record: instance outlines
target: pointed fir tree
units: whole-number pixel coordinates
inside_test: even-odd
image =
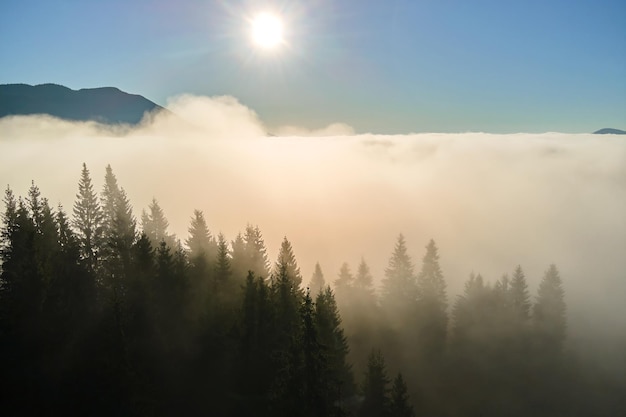
[[[245,243],[243,239],[243,235],[240,233],[238,233],[235,238],[235,239],[231,241],[231,252],[233,280],[239,282],[247,278],[249,272],[254,272],[248,268],[248,262],[246,254]],[[263,277],[264,279],[267,277]]]
[[[302,378],[297,378],[303,382],[302,393],[302,403],[297,405],[307,410],[306,414],[313,416],[329,416],[335,414],[334,410],[338,397],[334,386],[330,383],[329,366],[328,360],[323,346],[320,342],[318,333],[316,309],[310,295],[310,291],[306,291],[300,311],[302,326],[300,346],[302,350]]]
[[[132,207],[123,188],[119,187],[116,177],[112,170],[111,166],[107,164],[105,178],[105,182],[101,196],[101,204],[103,216],[103,234],[105,241],[104,258],[109,260],[116,259],[109,267],[108,275],[115,274],[119,276],[124,273],[120,268],[129,266],[130,256],[130,250],[136,238],[136,221],[132,212]],[[118,270],[112,272],[111,267]]]
[[[142,228],[143,232],[148,236],[153,246],[158,246],[161,241],[165,241],[168,246],[173,247],[175,246],[175,236],[168,234],[167,230],[169,226],[169,223],[166,218],[162,209],[154,197],[148,208],[149,212],[144,211],[143,209],[141,218]]]
[[[317,296],[322,290],[325,286],[325,281],[323,273],[319,262],[316,262],[314,272],[310,281],[309,286],[311,293]]]
[[[103,219],[103,234],[106,240],[110,237],[116,215],[120,190],[116,177],[112,170],[111,166],[107,164],[105,171],[105,181],[101,195],[101,204]]]
[[[366,370],[362,387],[363,396],[363,400],[357,414],[360,417],[386,417],[389,411],[389,392],[388,385],[390,381],[387,376],[385,361],[383,356],[380,350],[373,350],[369,356]]]
[[[262,234],[258,226],[247,225],[243,239],[245,247],[245,263],[246,273],[250,270],[254,272],[257,277],[269,278],[270,272],[270,265],[265,245]],[[289,271],[289,273],[296,272],[294,271]]]
[[[188,249],[190,259],[192,263],[197,262],[203,259],[207,262],[212,262],[215,258],[217,254],[217,247],[214,239],[210,232],[202,211],[198,210],[194,210],[190,226],[188,230],[189,234],[189,238],[185,242]]]
[[[76,231],[81,250],[81,257],[85,260],[88,270],[92,272],[96,269],[103,238],[103,228],[104,216],[99,203],[97,195],[94,191],[89,171],[85,163],[83,163],[81,175],[79,182],[79,188],[73,208],[73,212],[72,225]]]
[[[408,253],[404,237],[401,233],[398,237],[395,247],[385,272],[385,277],[382,281],[381,305],[388,315],[391,320],[399,325],[406,320],[412,313],[414,309],[417,294],[413,266],[412,261]]]
[[[439,263],[439,259],[438,250],[434,241],[431,239],[426,248],[426,253],[422,262],[422,267],[417,277],[417,299],[421,302],[431,302],[436,304],[437,308],[441,311],[445,311],[447,304],[446,285]]]
[[[349,353],[349,346],[342,327],[340,314],[331,288],[327,286],[317,296],[315,302],[315,315],[316,327],[318,331],[320,343],[324,349],[330,373],[329,377],[330,391],[334,397],[334,401],[339,401],[354,394],[355,389],[353,376],[351,367],[346,360]]]
[[[113,220],[109,244],[116,249],[122,258],[126,261],[129,256],[130,249],[135,241],[137,236],[136,229],[136,221],[132,212],[132,207],[126,195],[125,190],[121,188],[117,197],[115,214]]]
[[[4,212],[2,214],[2,226],[0,230],[0,273],[2,270],[2,265],[11,255],[11,242],[13,234],[16,230],[17,226],[17,210],[18,208],[16,199],[11,189],[7,186],[3,200],[5,208]],[[2,283],[0,280],[0,291],[2,287]]]
[[[358,267],[356,276],[354,282],[354,286],[358,291],[362,292],[368,296],[374,296],[373,282],[373,278],[368,265],[362,257]]]
[[[529,320],[531,303],[525,276],[521,266],[518,265],[514,271],[509,288],[511,307],[514,313],[520,320],[524,321]]]
[[[274,269],[274,274],[278,276],[284,272],[290,281],[295,291],[301,291],[300,286],[302,282],[302,277],[290,242],[284,236]]]
[[[535,335],[539,351],[546,356],[553,358],[562,352],[564,342],[566,335],[566,305],[564,299],[564,292],[559,272],[553,263],[545,273],[543,278],[539,286],[536,302],[533,310],[533,320]]]
[[[415,413],[413,408],[409,401],[409,399],[407,387],[401,373],[398,373],[396,378],[394,379],[390,394],[390,404],[388,416],[391,417],[414,417]]]
[[[475,331],[475,326],[482,324],[482,310],[484,301],[485,286],[481,274],[476,275],[472,272],[467,282],[466,280],[463,294],[458,296],[452,310],[453,326],[453,339],[456,344],[463,344],[468,343],[472,333]]]
[[[221,232],[218,236],[217,247],[217,257],[215,265],[216,278],[221,285],[223,285],[229,281],[231,273],[231,265],[228,246],[224,236]]]
[[[343,310],[345,311],[351,308],[351,299],[354,281],[354,277],[347,262],[345,262],[341,265],[337,280],[336,278],[334,282],[334,286],[338,301],[342,307]]]
[[[447,327],[448,323],[446,285],[439,264],[439,255],[435,243],[432,239],[427,246],[420,271],[417,278],[417,307],[418,311],[417,320],[417,338],[421,352],[431,359],[433,355],[441,356],[445,348]]]

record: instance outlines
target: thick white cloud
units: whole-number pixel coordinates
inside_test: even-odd
[[[285,234],[292,242],[306,281],[310,277],[314,263],[319,260],[329,282],[335,279],[341,262],[348,261],[354,269],[362,256],[368,261],[377,279],[381,278],[398,233],[404,233],[418,269],[428,240],[434,238],[439,246],[443,270],[448,282],[451,303],[471,271],[480,272],[491,282],[520,263],[525,270],[533,293],[547,265],[555,262],[562,272],[570,308],[574,315],[593,313],[597,320],[626,328],[623,304],[626,285],[626,144],[625,138],[611,135],[531,134],[497,135],[478,133],[457,134],[355,135],[349,126],[338,124],[316,131],[288,127],[278,132],[291,137],[271,137],[255,113],[230,97],[214,98],[183,96],[169,103],[171,113],[146,119],[140,127],[111,129],[94,123],[70,123],[45,117],[16,117],[0,119],[0,184],[9,185],[18,194],[24,195],[33,179],[53,204],[61,202],[69,212],[73,203],[82,162],[87,163],[97,188],[101,188],[105,165],[110,163],[122,186],[126,189],[137,214],[156,196],[167,215],[173,230],[184,239],[193,208],[203,209],[213,233],[223,231],[230,240],[249,222],[260,226],[273,259]]]

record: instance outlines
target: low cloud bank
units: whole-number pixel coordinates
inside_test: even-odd
[[[33,179],[47,198],[71,211],[82,163],[86,161],[97,189],[101,189],[105,166],[110,163],[121,185],[125,188],[137,215],[155,196],[166,213],[172,230],[183,240],[194,208],[203,210],[213,233],[224,232],[229,240],[248,223],[259,224],[273,261],[283,235],[291,240],[306,282],[318,260],[329,282],[336,278],[341,262],[348,261],[354,270],[362,256],[370,265],[377,281],[381,280],[398,233],[404,233],[417,269],[429,238],[437,241],[452,303],[471,271],[479,272],[492,282],[519,264],[524,268],[532,294],[549,263],[557,263],[563,278],[572,317],[586,317],[584,323],[591,327],[601,323],[604,329],[626,328],[626,317],[623,296],[626,292],[626,144],[623,137],[557,133],[497,135],[478,133],[456,134],[356,135],[348,125],[336,124],[316,131],[286,126],[271,136],[255,112],[230,97],[215,98],[183,96],[169,102],[171,113],[149,117],[137,128],[112,128],[93,123],[72,123],[45,117],[13,117],[0,119],[0,183],[23,196]]]

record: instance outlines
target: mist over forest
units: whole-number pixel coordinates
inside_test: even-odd
[[[266,126],[255,113],[232,98],[180,97],[167,104],[172,113],[148,116],[138,128],[69,122],[42,116],[17,116],[0,119],[0,185],[8,186],[3,207],[1,301],[3,373],[14,384],[1,395],[13,415],[31,415],[74,405],[76,414],[105,415],[447,415],[618,415],[626,413],[626,404],[619,394],[626,388],[626,258],[626,142],[617,135],[543,133],[498,135],[482,133],[386,135],[355,134],[351,127],[339,123],[317,129]],[[101,219],[88,225],[80,217],[97,205]]]

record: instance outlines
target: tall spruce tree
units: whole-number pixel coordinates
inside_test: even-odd
[[[221,232],[218,236],[217,245],[217,253],[215,265],[215,275],[216,279],[221,286],[226,286],[230,282],[231,274],[232,274],[231,267],[231,262],[229,252],[228,245],[224,236]]]
[[[306,291],[300,310],[302,326],[300,345],[302,350],[302,362],[301,369],[302,377],[297,379],[301,381],[302,402],[297,407],[304,411],[304,416],[329,416],[336,415],[336,404],[339,398],[330,381],[328,358],[324,346],[320,343],[317,323],[317,313],[309,291]]]
[[[398,373],[395,379],[394,379],[390,394],[389,417],[414,417],[415,413],[413,408],[409,401],[407,386],[401,373]]]
[[[148,213],[144,209],[141,216],[142,230],[150,240],[153,247],[158,247],[163,240],[170,247],[175,247],[175,237],[169,234],[167,230],[169,226],[169,223],[166,218],[162,209],[155,198],[153,198],[148,208]]]
[[[249,270],[253,271],[257,277],[261,277],[268,279],[270,275],[270,265],[263,237],[261,232],[258,226],[247,225],[243,239],[245,247],[246,266],[247,270],[245,272]],[[289,271],[290,275],[296,271]],[[281,245],[281,251],[283,250]]]
[[[293,288],[297,291],[303,291],[300,287],[302,282],[302,278],[291,244],[285,236],[284,236],[274,268],[274,275],[279,276],[284,272],[290,281]]]
[[[389,390],[388,385],[390,381],[387,375],[386,367],[384,358],[380,350],[373,350],[369,355],[367,367],[362,386],[363,400],[357,414],[360,417],[385,417],[388,415],[390,403],[389,398]]]
[[[85,262],[88,270],[93,272],[96,268],[103,242],[103,226],[104,216],[99,203],[97,195],[93,188],[92,182],[89,171],[85,163],[83,163],[79,184],[79,188],[73,208],[73,212],[72,225],[76,231],[77,237],[80,244],[81,255]]]
[[[407,318],[413,313],[417,295],[417,291],[412,261],[408,253],[404,237],[401,233],[398,237],[395,247],[385,271],[385,277],[382,281],[381,305],[388,315],[391,320],[399,325],[407,320]]]
[[[310,281],[309,286],[311,293],[316,296],[322,291],[325,286],[325,281],[323,273],[319,262],[316,262],[314,272]]]
[[[203,212],[199,210],[194,210],[190,226],[188,230],[189,236],[185,243],[189,252],[189,258],[192,264],[199,262],[207,262],[212,263],[217,254],[217,247],[214,239],[208,228]]]
[[[366,298],[370,298],[374,296],[373,279],[369,266],[362,257],[357,270],[354,282],[354,286],[357,291],[364,294],[362,295]]]
[[[355,392],[354,380],[351,368],[347,361],[349,350],[348,343],[341,325],[341,319],[335,298],[331,288],[327,286],[317,295],[315,302],[315,320],[320,342],[324,350],[330,374],[329,388],[335,402],[350,396]]]
[[[553,357],[562,352],[563,345],[566,335],[566,305],[564,299],[564,292],[559,272],[556,266],[552,264],[545,273],[539,287],[536,301],[533,312],[533,321],[536,341],[539,349],[542,354]]]
[[[528,284],[527,286],[525,275],[520,265],[518,265],[515,269],[511,280],[509,290],[511,306],[514,312],[520,320],[525,321],[529,319],[531,306],[530,297],[528,290]]]
[[[351,310],[352,304],[352,292],[354,281],[354,277],[347,262],[345,262],[341,265],[337,280],[336,278],[334,282],[334,286],[338,301],[343,311]]]
[[[417,306],[418,310],[417,325],[417,336],[420,347],[421,353],[429,356],[442,354],[445,348],[447,327],[448,324],[446,286],[439,263],[438,249],[432,239],[427,246],[421,269],[417,278]]]

